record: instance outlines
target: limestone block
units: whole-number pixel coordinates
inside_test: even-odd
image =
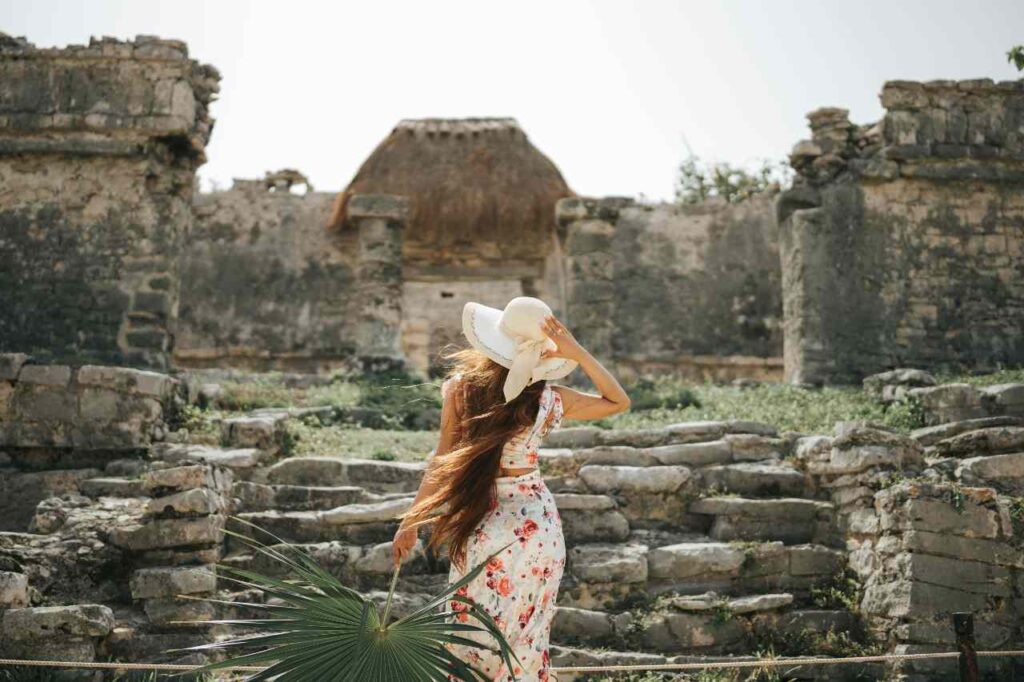
[[[7,571],[0,571],[0,609],[20,608],[27,607],[29,603],[28,583],[28,579],[26,575],[22,573]]]
[[[1005,566],[1024,569],[1024,552],[1006,542],[924,531],[914,530],[902,533],[900,548],[911,552],[943,556],[961,560],[985,562]]]
[[[362,523],[367,523],[398,520],[399,516],[407,511],[412,504],[413,498],[409,497],[364,504],[355,504],[338,507],[334,509],[320,512],[319,517],[322,522],[327,525],[342,525]]]
[[[98,477],[83,480],[79,487],[82,494],[94,498],[103,496],[118,497],[141,497],[146,495],[146,491],[141,480],[116,477]]]
[[[22,368],[30,360],[30,356],[24,353],[0,353],[0,380],[7,381],[13,381],[17,379]]]
[[[0,628],[4,639],[20,641],[72,635],[92,637],[101,637],[110,633],[114,625],[114,615],[109,607],[97,604],[83,604],[68,606],[47,606],[27,608],[14,608],[3,612]]]
[[[325,457],[291,457],[276,463],[267,470],[267,481],[272,484],[305,485],[344,485],[348,484],[345,471],[345,462],[339,458]]]
[[[557,507],[560,512],[569,510],[578,511],[600,511],[614,509],[616,505],[613,498],[603,495],[597,495],[570,493],[555,493],[553,496]]]
[[[215,491],[208,488],[194,488],[169,495],[151,499],[146,504],[146,515],[155,516],[172,514],[193,515],[205,515],[218,513],[226,509],[226,503],[223,497]]]
[[[224,517],[217,515],[197,518],[171,519],[161,519],[142,525],[113,528],[110,534],[110,542],[116,546],[135,551],[140,551],[192,545],[220,544],[223,540]]]
[[[710,466],[700,470],[699,474],[705,488],[714,488],[743,495],[760,496],[799,496],[805,492],[805,479],[802,473],[785,464],[744,462],[744,463]]]
[[[793,603],[794,599],[793,595],[788,593],[780,593],[776,594],[767,594],[755,595],[733,599],[728,601],[728,610],[734,614],[744,614],[775,610],[783,608]]]
[[[967,485],[989,485],[1005,493],[1017,495],[1024,495],[1024,452],[968,458],[961,461],[955,472],[956,477]]]
[[[178,567],[165,567],[145,568],[134,571],[129,581],[129,585],[133,599],[152,599],[162,597],[173,597],[180,594],[192,594],[212,592],[216,589],[216,575],[212,566],[182,566]]]
[[[997,413],[1011,415],[1024,415],[1024,384],[1018,383],[1011,383],[983,387],[981,391]]]
[[[563,530],[567,545],[588,542],[615,541],[623,541],[629,536],[630,528],[628,520],[620,511],[611,509],[603,511],[581,510],[575,510],[567,509],[560,512],[562,518]]]
[[[262,457],[261,451],[255,448],[241,448],[225,449],[194,444],[161,444],[154,452],[164,461],[186,464],[191,463],[208,464],[225,468],[240,476],[246,476],[261,463]]]
[[[667,425],[663,430],[668,433],[670,442],[675,443],[689,443],[709,441],[720,439],[730,426],[724,422],[716,421],[704,421],[702,422],[685,422]]]
[[[1018,426],[1024,424],[1024,420],[1019,417],[1011,416],[996,416],[955,422],[920,428],[911,432],[910,437],[925,447],[931,446],[938,442],[969,431],[973,431],[991,427],[1006,426]]]
[[[383,542],[366,549],[361,556],[354,560],[354,567],[357,572],[362,574],[385,575],[391,575],[394,569],[392,550],[393,542]],[[405,562],[407,563],[424,556],[424,546],[422,540],[418,539]]]
[[[574,545],[569,551],[570,571],[577,579],[586,582],[605,583],[609,582],[626,583],[644,583],[648,575],[647,546],[632,544],[619,545],[613,544]]]
[[[645,648],[672,654],[691,649],[721,649],[740,644],[747,639],[747,631],[740,619],[729,619],[722,621],[710,615],[686,613],[653,614],[642,636],[642,641]]]
[[[579,449],[592,447],[596,444],[597,436],[602,430],[596,427],[582,426],[578,427],[567,427],[556,429],[550,432],[543,441],[543,446],[547,448],[558,448]]]
[[[86,365],[79,368],[77,375],[78,384],[84,386],[93,386],[160,399],[166,399],[172,395],[178,382],[171,376],[157,372],[121,367]]]
[[[566,475],[570,476],[575,474],[579,464],[574,451],[568,448],[538,448],[539,466],[542,472],[546,475]]]
[[[969,457],[1019,451],[1024,451],[1024,426],[998,426],[979,429],[962,433],[935,443],[933,447],[936,455],[948,457]]]
[[[183,490],[194,488],[208,488],[218,491],[229,492],[233,477],[229,471],[204,465],[188,465],[163,469],[151,470],[144,473],[142,479],[146,490],[151,492],[158,491]]]
[[[19,383],[64,388],[68,386],[72,372],[70,367],[62,365],[24,365],[17,377]]]
[[[731,444],[725,440],[716,440],[714,441],[673,444],[650,448],[646,451],[664,465],[686,465],[694,467],[712,464],[721,464],[731,462],[733,457]]]
[[[677,491],[691,479],[692,471],[686,466],[659,466],[655,467],[584,465],[579,472],[579,476],[591,490],[600,493],[618,492],[625,493],[672,493]]]
[[[555,610],[551,631],[553,636],[564,642],[566,639],[583,640],[590,642],[608,639],[614,634],[614,628],[611,616],[601,611],[594,611],[563,606],[559,606]]]
[[[901,506],[890,511],[883,507],[879,514],[880,530],[916,530],[978,538],[998,538],[1000,527],[1000,521],[996,511],[973,503],[969,500],[963,502],[962,508],[958,510],[953,501],[927,498],[911,498]],[[876,505],[881,501],[884,506],[887,491],[881,491],[876,498]]]
[[[928,387],[937,385],[933,375],[920,369],[904,368],[906,369],[895,369],[866,377],[862,382],[866,393],[877,400],[888,403],[901,398],[909,388]]]
[[[860,609],[866,614],[890,618],[926,618],[942,616],[951,612],[962,611],[978,612],[987,609],[988,598],[984,595],[917,581],[903,580],[877,582],[866,586]]]
[[[230,418],[221,422],[222,442],[240,448],[254,448],[262,450],[277,450],[284,439],[284,431],[287,414],[280,415],[250,416]]]
[[[658,448],[645,449],[626,446],[599,446],[575,451],[575,459],[582,465],[615,465],[641,467],[655,466],[661,463],[658,457],[649,452]]]
[[[820,545],[806,544],[788,547],[787,551],[789,556],[789,573],[794,576],[826,575],[832,575],[841,570],[845,562],[844,553],[838,550],[831,549]]]
[[[739,462],[748,461],[759,461],[769,459],[777,459],[781,457],[786,445],[779,439],[756,434],[739,433],[725,436],[724,440],[729,444],[733,461]]]
[[[988,416],[983,403],[981,392],[973,386],[963,383],[955,383],[939,386],[911,389],[907,394],[919,400],[925,413],[925,419],[929,425],[979,418]]]
[[[682,543],[666,546],[651,550],[647,555],[650,578],[669,580],[685,580],[708,575],[737,575],[745,560],[746,555],[742,548],[728,543]]]
[[[158,626],[179,627],[205,627],[205,623],[218,617],[217,605],[210,602],[193,599],[178,599],[171,597],[147,599],[142,606],[151,623]],[[181,621],[203,621],[204,623],[186,623]]]

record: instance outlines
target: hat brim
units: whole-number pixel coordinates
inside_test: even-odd
[[[502,313],[499,309],[473,302],[467,302],[464,306],[462,320],[464,334],[471,345],[497,363],[507,368],[511,367],[515,351],[515,340],[498,326]],[[572,372],[578,365],[576,361],[565,358],[548,358],[540,361],[537,367],[542,373],[542,378],[546,380],[563,378]],[[553,350],[557,348],[556,344],[548,338],[547,347]]]

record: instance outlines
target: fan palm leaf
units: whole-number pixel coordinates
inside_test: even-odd
[[[237,585],[261,590],[269,603],[245,604],[214,599],[202,599],[216,603],[245,606],[261,611],[265,618],[198,620],[179,622],[244,626],[255,634],[171,651],[179,652],[244,651],[237,655],[190,670],[190,675],[238,666],[266,666],[245,679],[249,682],[398,682],[479,682],[490,678],[457,657],[447,648],[450,643],[497,653],[511,672],[518,659],[492,617],[468,598],[456,593],[483,572],[487,562],[510,545],[504,546],[407,616],[388,622],[400,567],[396,565],[382,614],[370,599],[339,581],[302,548],[286,542],[253,523],[233,515],[232,519],[277,540],[273,546],[232,530],[225,531],[255,551],[284,567],[287,579],[217,563],[218,576]],[[494,644],[485,644],[466,635],[483,632]],[[455,619],[460,612],[469,616],[463,623]]]

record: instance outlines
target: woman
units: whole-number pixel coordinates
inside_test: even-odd
[[[510,672],[498,656],[479,649],[450,644],[451,651],[492,680],[555,680],[549,672],[549,634],[566,554],[560,516],[537,467],[539,441],[564,419],[598,419],[628,410],[630,399],[615,378],[582,347],[542,300],[517,296],[503,311],[471,302],[463,308],[463,330],[472,347],[452,354],[456,363],[442,385],[443,403],[439,443],[413,504],[403,519],[393,543],[394,560],[400,563],[416,545],[419,525],[432,523],[429,545],[435,549],[447,543],[451,564],[449,579],[452,583],[507,544],[513,543],[487,564],[487,568],[461,592],[494,618],[521,663]],[[566,376],[579,365],[589,375],[600,396],[549,384],[547,380]],[[452,602],[453,611],[466,610],[462,603]],[[491,645],[482,635],[471,633],[474,639]]]

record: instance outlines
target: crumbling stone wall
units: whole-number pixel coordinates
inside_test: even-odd
[[[781,320],[781,276],[775,227],[770,198],[762,195],[738,204],[710,202],[694,206],[643,205],[625,198],[562,199],[556,208],[565,236],[568,321],[584,342],[628,372],[675,371],[696,379],[727,379],[741,376],[775,379],[781,366],[777,359],[782,351]]]
[[[173,341],[172,324],[178,308],[178,256],[192,221],[191,203],[196,169],[202,162],[212,123],[207,108],[219,86],[217,70],[190,60],[184,43],[141,36],[130,42],[104,39],[62,49],[37,49],[26,41],[0,35],[0,274],[0,351],[28,352],[46,359],[166,368]]]
[[[915,366],[987,369],[1024,362],[1024,191],[1024,81],[995,83],[990,80],[886,83],[880,96],[887,113],[877,125],[852,126],[844,109],[820,109],[808,115],[813,138],[795,146],[790,160],[798,175],[794,188],[781,196],[778,203],[783,270],[786,377],[795,382],[855,382],[872,373],[897,366]]]
[[[230,190],[196,194],[194,205],[195,224],[183,251],[181,297],[174,361],[178,367],[201,367],[226,363],[258,369],[293,368],[314,370],[352,352],[355,343],[352,337],[357,252],[354,232],[328,233],[324,228],[334,194],[308,191],[302,196],[260,180],[236,180]]]

